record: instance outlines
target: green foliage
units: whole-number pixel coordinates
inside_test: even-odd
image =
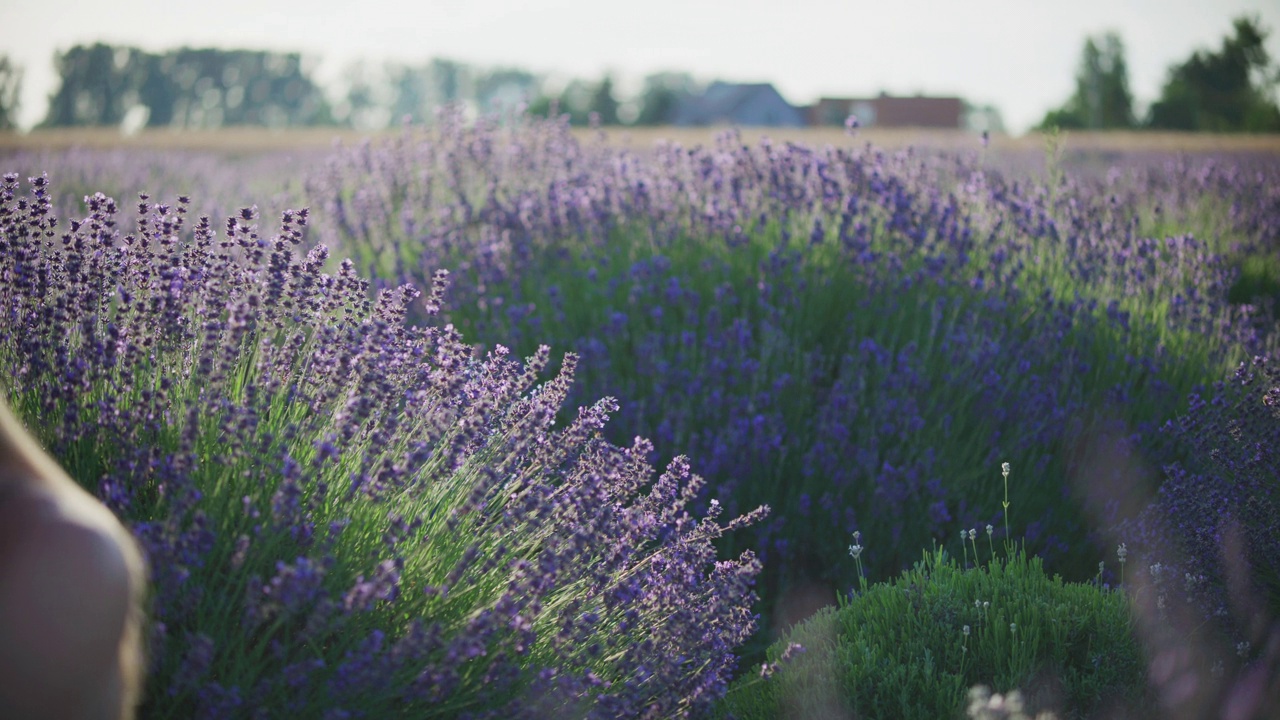
[[[530,104],[529,113],[536,117],[550,117],[556,114],[564,114],[568,116],[570,124],[576,126],[583,126],[593,123],[593,116],[599,125],[616,125],[620,122],[618,114],[620,105],[614,94],[612,77],[605,75],[599,82],[594,84],[581,80],[572,80],[558,96],[543,95]]]
[[[1084,128],[1082,122],[1077,112],[1067,106],[1049,110],[1035,129],[1043,131],[1068,130],[1075,130]]]
[[[965,569],[939,548],[891,582],[874,584],[822,610],[778,641],[768,652],[771,664],[734,684],[719,709],[741,719],[785,717],[945,718],[958,716],[970,688],[980,684],[1002,688],[1021,688],[1029,706],[1086,717],[1103,702],[1122,698],[1134,704],[1144,695],[1144,661],[1126,598],[1121,592],[1046,576],[1039,558],[1028,558],[1021,549],[1002,559],[978,544],[974,548],[989,561],[985,566]],[[778,663],[793,642],[805,649]]]
[[[1075,92],[1063,107],[1049,111],[1040,123],[1039,128],[1092,129],[1125,129],[1135,127],[1132,94],[1130,90],[1123,43],[1118,34],[1110,32],[1099,38],[1088,38],[1082,52],[1080,67],[1077,74]]]
[[[667,335],[662,353],[664,372],[656,372],[642,347],[677,318],[695,348],[706,347],[717,331],[700,311],[734,297],[733,308],[761,340],[754,358],[759,370],[739,383],[719,386],[723,393],[765,394],[770,385],[761,378],[800,377],[850,377],[860,366],[849,350],[868,338],[897,357],[905,353],[918,377],[943,379],[979,370],[959,371],[947,348],[955,333],[974,334],[1006,347],[1027,347],[1035,328],[1026,321],[1034,306],[1008,308],[992,323],[994,310],[982,307],[978,295],[923,283],[906,292],[885,292],[834,257],[834,244],[810,246],[793,235],[793,255],[777,252],[783,229],[776,223],[745,229],[750,241],[733,249],[684,235],[659,251],[637,227],[617,228],[600,251],[571,246],[533,255],[515,298],[546,310],[538,320],[541,336],[576,348],[588,347],[586,338],[598,336],[600,353],[578,369],[579,382],[624,398],[624,417],[639,417],[639,431],[630,427],[610,439],[625,443],[627,431],[663,437],[663,422],[674,417],[671,446],[696,448],[702,428],[723,427],[732,421],[725,407],[684,392],[671,392],[671,377],[707,377],[698,355],[689,351],[680,335]],[[846,420],[879,443],[886,455],[905,461],[931,452],[950,459],[948,483],[968,497],[979,497],[992,485],[989,473],[964,470],[984,463],[986,439],[997,429],[983,395],[970,384],[930,380],[913,396],[927,422],[904,437],[879,435],[875,409],[893,395],[887,388],[902,378],[868,376],[855,413]],[[1134,306],[1134,321],[1127,331],[1085,321],[1068,333],[1066,347],[1097,372],[1091,383],[1071,382],[1069,393],[1081,393],[1101,405],[1107,388],[1141,382],[1139,367],[1124,361],[1125,354],[1163,341],[1176,348],[1204,339],[1172,336],[1152,305]],[[775,456],[736,477],[735,501],[745,507],[767,502],[781,517],[799,517],[800,496],[837,492],[822,473],[807,479],[802,450]],[[1055,517],[1050,533],[1083,523],[1074,506],[1059,507],[1058,494],[1044,489],[1070,486],[1068,467],[1052,445],[1026,445],[1011,450],[1015,466],[1042,468],[1034,482],[1012,483],[1013,499],[1034,516]],[[1203,375],[1204,359],[1190,351],[1171,360],[1166,378],[1177,383],[1179,394],[1149,393],[1120,409],[1133,424],[1164,418]],[[820,416],[831,385],[792,386],[780,408],[793,447],[808,448],[821,440]],[[915,548],[932,537],[925,522],[904,528],[895,516],[869,517],[863,526],[870,536],[901,532],[902,547],[876,549],[873,571],[882,572],[909,565]],[[456,307],[449,317],[468,337],[520,338],[519,321],[498,304],[472,304]],[[1009,352],[985,366],[1002,376],[1002,395],[1010,405],[1037,392],[1026,371],[1043,372],[1049,359]],[[669,305],[660,318],[634,308],[663,307],[663,288],[634,282],[631,270],[645,265],[664,266],[682,289],[698,298],[677,315]],[[780,256],[793,258],[794,267],[777,280],[779,289],[797,288],[794,304],[782,315],[755,289],[760,269]],[[832,529],[813,522],[790,530],[799,544],[813,549],[827,565]],[[1094,566],[1092,551],[1083,547],[1059,559],[1063,571],[1083,577]],[[1061,279],[1045,252],[1046,276],[1027,280],[1034,291]],[[600,334],[618,309],[631,312],[626,325]],[[512,348],[523,355],[537,349],[527,335]],[[876,249],[893,245],[887,230],[876,236]],[[856,507],[873,501],[869,495],[842,498]],[[731,536],[721,549],[730,554],[742,550]],[[774,569],[766,570],[765,595],[770,596]]]
[[[1271,255],[1256,254],[1244,257],[1239,260],[1239,276],[1228,292],[1228,301],[1237,304],[1267,301],[1273,303],[1280,299],[1280,261]]]
[[[1242,17],[1234,20],[1234,36],[1225,38],[1219,51],[1197,51],[1184,63],[1171,67],[1159,100],[1151,106],[1147,124],[1150,128],[1218,132],[1280,132],[1280,112],[1273,95],[1278,78],[1265,47],[1265,41],[1269,33],[1256,18]]]
[[[606,74],[595,88],[592,94],[589,111],[596,115],[598,123],[602,125],[615,125],[619,123],[618,112],[619,104],[613,93],[613,82],[611,77]]]
[[[487,285],[484,295],[452,306],[449,318],[467,337],[499,338],[519,355],[532,353],[540,341],[584,351],[577,378],[588,391],[578,401],[604,394],[623,400],[620,420],[605,433],[618,444],[636,435],[659,438],[659,452],[686,451],[709,481],[734,483],[721,499],[744,508],[767,502],[779,518],[805,518],[805,499],[830,495],[837,506],[858,508],[858,527],[870,537],[895,537],[892,547],[877,543],[863,559],[873,577],[885,577],[909,565],[934,537],[923,492],[900,517],[873,493],[881,463],[926,465],[930,453],[943,458],[953,514],[1000,482],[998,475],[981,471],[999,425],[991,406],[1024,407],[1043,391],[1035,376],[1049,378],[1064,399],[1115,413],[1129,428],[1162,422],[1183,407],[1185,396],[1217,374],[1213,341],[1168,322],[1168,296],[1125,292],[1125,277],[1097,273],[1086,281],[1068,269],[1075,260],[1065,242],[1037,242],[1019,282],[1024,299],[1002,309],[981,306],[982,296],[960,284],[885,285],[844,256],[833,228],[815,241],[804,219],[769,218],[743,222],[736,244],[696,231],[658,231],[635,221],[623,221],[603,232],[540,241],[520,250],[523,272],[501,283],[489,279],[465,256],[432,261],[456,269],[461,286]],[[1088,432],[1067,432],[1047,413],[1015,429],[1025,441],[1005,437],[1004,457],[1034,473],[1009,483],[1010,500],[1042,525],[1028,551],[1043,552],[1048,537],[1081,538],[1086,521],[1073,495],[1073,443]],[[802,549],[796,562],[767,564],[760,585],[763,623],[773,622],[774,601],[803,578],[838,584],[843,527],[810,518],[786,526],[787,540]],[[719,397],[747,397],[786,430],[786,452],[758,452],[758,461],[740,468],[717,456],[717,429],[732,426],[736,406],[705,400],[712,391]],[[380,275],[422,265],[423,243],[378,244],[403,233],[399,213],[425,196],[407,192],[404,198],[387,198],[389,224],[370,226],[370,241],[347,243],[370,252],[357,265],[381,264]],[[813,471],[806,454],[832,437],[822,414],[834,391],[850,394],[849,409],[840,418],[868,455],[846,452],[840,472]],[[1042,353],[1036,322],[1052,311],[1039,300],[1047,288],[1057,296],[1099,301],[1098,321],[1083,316]],[[752,372],[737,375],[709,369],[726,324],[708,315],[711,308],[742,321]],[[1064,165],[1065,137],[1053,134],[1046,145],[1045,193],[1068,203],[1079,194]],[[1089,577],[1096,566],[1098,549],[1073,541],[1048,559],[1054,571],[1074,580]],[[906,242],[874,205],[862,211],[872,252],[899,253]],[[1009,349],[978,364],[947,350],[962,336]],[[856,349],[866,340],[902,361],[881,371]],[[725,537],[720,549],[728,555],[759,544],[743,535]],[[772,378],[804,378],[768,405]],[[1103,321],[1107,300],[1132,317],[1127,327]],[[1130,359],[1168,348],[1155,371]],[[1139,388],[1123,404],[1111,405],[1111,388]],[[908,274],[924,260],[908,251],[897,256]],[[982,259],[996,248],[976,246],[971,268],[989,267]],[[1112,234],[1125,231],[1129,211],[1117,209]],[[1059,361],[1089,371],[1057,374],[1050,370]],[[735,456],[757,451],[749,444],[726,445]],[[918,412],[923,421],[906,432],[903,418]],[[988,371],[998,379],[987,392],[980,383]],[[1184,220],[1170,208],[1160,216],[1170,223]],[[893,415],[877,415],[903,398]],[[1077,212],[1094,213],[1094,204],[1080,204]],[[1084,226],[1064,215],[1062,227]],[[759,289],[766,272],[770,295]],[[1186,232],[1171,224],[1166,234]]]
[[[352,85],[347,104],[354,108],[363,103],[366,118],[377,118],[360,122],[359,117],[351,119],[354,126],[382,127],[399,124],[406,119],[415,124],[432,123],[436,109],[474,100],[480,108],[489,109],[493,103],[493,96],[506,78],[501,70],[487,74],[468,64],[442,58],[434,58],[421,65],[387,63],[383,65],[381,74],[364,80],[363,85]]]
[[[54,62],[61,84],[51,99],[42,127],[119,125],[133,108],[145,108],[147,126],[208,127],[231,125],[301,126],[330,123],[329,107],[300,54],[262,51],[182,48],[157,54],[136,48],[97,43],[91,46],[78,45],[58,54]]]
[[[594,89],[583,80],[572,80],[558,96],[544,95],[536,99],[528,109],[531,114],[538,117],[551,117],[562,114],[567,115],[571,126],[585,126],[588,121]]]
[[[645,78],[643,88],[639,100],[640,105],[636,124],[643,126],[656,126],[672,123],[675,108],[681,97],[698,90],[697,84],[689,74],[676,72],[664,72],[650,75]]]
[[[23,72],[22,68],[13,63],[7,55],[0,54],[0,131],[13,129],[17,127],[17,117],[20,104],[21,89]]]

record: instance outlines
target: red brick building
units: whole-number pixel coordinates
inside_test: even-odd
[[[872,98],[823,98],[807,109],[809,125],[842,125],[849,115],[855,115],[862,127],[907,127],[959,129],[963,127],[965,108],[964,103],[959,97],[895,97],[883,94]]]

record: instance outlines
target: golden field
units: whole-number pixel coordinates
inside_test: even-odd
[[[131,148],[188,150],[252,154],[262,152],[329,148],[338,143],[349,145],[371,137],[395,135],[400,129],[373,133],[331,128],[312,128],[277,130],[258,128],[232,128],[199,131],[149,130],[127,136],[112,128],[79,128],[34,131],[30,133],[0,133],[0,152],[25,149],[112,148]],[[1280,153],[1280,135],[1209,134],[1152,132],[1067,132],[1066,149],[1097,152],[1185,152]],[[978,148],[976,133],[954,130],[902,129],[861,129],[851,137],[841,128],[742,128],[742,139],[750,144],[765,136],[779,142],[842,146],[870,144],[889,150],[911,146],[959,150]],[[602,136],[611,144],[641,149],[663,140],[690,146],[710,143],[726,128],[644,128],[574,129],[575,134],[585,139]],[[1019,136],[997,135],[990,138],[992,152],[1036,150],[1044,147],[1044,137],[1037,132]]]

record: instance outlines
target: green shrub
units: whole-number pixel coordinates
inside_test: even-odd
[[[1280,297],[1280,261],[1270,254],[1249,254],[1237,260],[1238,277],[1228,290],[1228,301],[1235,304],[1252,303],[1260,304],[1264,299],[1273,302]]]
[[[1140,699],[1145,686],[1144,661],[1124,594],[1089,583],[1068,583],[1045,574],[1040,559],[1015,550],[1007,559],[993,558],[986,566],[965,569],[939,548],[892,582],[871,584],[817,613],[769,648],[769,664],[737,681],[720,706],[721,714],[741,719],[788,717],[937,718],[960,717],[971,687],[1021,688],[1029,709],[1048,708],[1066,717],[1089,716],[1105,699]]]

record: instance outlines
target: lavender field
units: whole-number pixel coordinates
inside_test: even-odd
[[[977,687],[1022,692],[1029,708],[1068,717],[1267,717],[1280,703],[1280,358],[1280,154],[1073,148],[1070,136],[1041,148],[882,148],[850,134],[821,145],[720,134],[711,144],[625,145],[580,137],[556,120],[467,121],[444,114],[436,127],[330,148],[236,154],[182,150],[12,149],[0,152],[0,375],[11,406],[66,468],[131,527],[151,562],[150,665],[142,718],[934,717],[1011,717]]]

